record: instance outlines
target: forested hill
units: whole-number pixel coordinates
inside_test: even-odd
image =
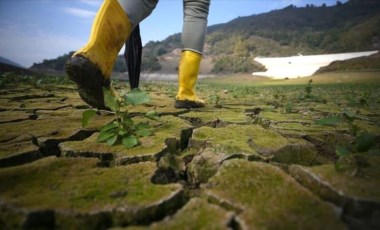
[[[316,54],[372,50],[380,49],[380,0],[352,0],[343,4],[338,1],[336,5],[328,7],[324,5],[319,6],[309,5],[302,7],[296,7],[292,5],[280,10],[275,10],[267,13],[237,18],[227,23],[208,27],[207,45],[208,49],[206,55],[210,55],[213,60],[213,72],[252,72],[255,67],[251,59],[257,56],[282,56],[302,54]],[[179,34],[169,37],[161,42],[157,42],[150,48],[154,50],[165,50],[169,52],[175,47],[179,47]]]
[[[344,4],[337,2],[337,5],[331,7],[310,5],[300,8],[291,5],[281,10],[272,11],[268,13],[244,17],[240,17],[227,23],[209,27],[209,32],[208,41],[212,46],[234,37],[239,37],[246,40],[251,36],[257,36],[275,41],[281,46],[288,46],[309,52],[333,52],[360,51],[370,49],[378,49],[380,46],[380,1],[376,0],[352,0]],[[278,54],[274,51],[270,50],[264,52],[262,50],[257,53],[265,55]],[[254,51],[250,45],[246,47]]]
[[[279,56],[296,55],[301,52],[303,55],[373,50],[380,50],[380,0],[351,0],[346,3],[337,2],[336,6],[319,5],[321,6],[309,5],[302,7],[296,7],[292,5],[280,10],[275,10],[267,13],[237,18],[227,23],[209,26],[205,52],[205,59],[209,60],[209,68],[213,73],[228,72],[252,72],[257,68],[252,59],[257,56]],[[174,34],[162,41],[150,42],[145,45],[143,52],[143,71],[158,71],[163,69],[168,72],[175,72],[174,62],[178,59],[180,44],[180,34]],[[125,65],[120,57],[115,70],[125,70]],[[60,69],[62,61],[58,57]],[[42,63],[33,66],[40,68]]]
[[[247,57],[245,60],[251,61],[254,56],[282,56],[302,54],[316,54],[359,51],[380,49],[380,1],[375,0],[369,1],[350,1],[345,4],[338,3],[333,7],[307,5],[306,7],[298,8],[291,5],[281,10],[276,10],[268,13],[238,18],[228,23],[209,27],[208,44],[215,63],[214,70],[215,72],[232,70],[235,71],[252,71],[250,63],[242,64],[241,57]]]

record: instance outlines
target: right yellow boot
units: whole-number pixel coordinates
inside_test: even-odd
[[[179,87],[175,102],[175,108],[187,108],[185,109],[205,107],[205,102],[197,96],[195,91],[195,87],[198,77],[202,55],[196,52],[188,50],[184,50],[181,54],[178,72],[178,81]]]
[[[65,70],[71,80],[73,80],[78,86],[78,92],[82,99],[88,104],[99,109],[107,109],[104,103],[103,92],[103,87],[110,88],[110,78],[115,61],[120,50],[131,32],[131,25],[127,15],[116,0],[105,0],[99,10],[95,18],[88,43],[74,54],[67,62],[65,66]]]

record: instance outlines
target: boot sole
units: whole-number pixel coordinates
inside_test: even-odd
[[[193,108],[200,108],[205,107],[205,104],[200,102],[195,101],[183,100],[176,100],[175,103],[175,108],[184,108],[188,109]]]
[[[88,59],[82,56],[74,56],[67,61],[65,65],[65,70],[70,79],[76,83],[78,87],[78,92],[83,101],[92,106],[99,109],[110,110],[105,106],[104,102],[103,87],[110,88],[110,80],[105,78],[102,74],[99,68]]]

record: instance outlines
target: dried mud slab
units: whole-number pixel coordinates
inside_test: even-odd
[[[288,164],[293,163],[309,165],[313,163],[317,157],[317,153],[314,146],[301,139],[286,139],[278,133],[272,130],[265,129],[258,125],[228,125],[228,126],[221,128],[202,127],[195,130],[189,144],[193,147],[200,147],[211,146],[219,154],[224,154],[228,158],[232,158],[236,157],[245,158],[249,160],[261,160],[266,161],[270,160],[275,162]]]
[[[0,112],[0,124],[5,123],[13,122],[17,122],[25,120],[33,120],[37,119],[37,115],[36,115],[32,113],[27,113],[23,111],[2,111],[4,112]]]
[[[297,113],[288,113],[272,112],[267,111],[260,113],[259,117],[265,124],[265,122],[269,123],[270,128],[279,132],[285,135],[294,136],[300,137],[304,135],[317,133],[329,131],[347,131],[348,129],[346,125],[341,125],[336,128],[332,127],[318,125],[314,124],[316,119],[309,115],[304,115]]]
[[[192,147],[212,146],[218,152],[233,156],[239,156],[247,158],[264,160],[266,158],[259,153],[267,153],[274,152],[285,146],[288,144],[287,140],[277,133],[273,131],[267,130],[258,125],[228,125],[228,126],[221,128],[202,127],[194,130],[190,143]]]
[[[81,108],[89,108],[85,104],[79,97],[75,90],[71,89],[71,87],[63,87],[51,86],[49,89],[45,88],[31,88],[24,91],[18,91],[15,93],[8,93],[0,102],[0,107],[9,110],[31,111],[46,110],[57,110],[68,107]]]
[[[12,123],[8,123],[2,124],[2,128],[4,128],[0,130],[0,139],[1,145],[14,142],[20,137],[24,135],[28,135],[32,137],[38,145],[44,151],[44,155],[59,155],[58,144],[61,142],[71,140],[79,140],[87,137],[95,131],[81,129],[81,123],[80,119],[76,116],[70,116],[59,117],[41,117],[36,120],[28,120],[19,122],[18,121],[16,125]]]
[[[208,183],[202,187],[210,200],[239,213],[237,220],[242,229],[346,229],[344,225],[339,219],[337,214],[332,205],[322,201],[312,193],[301,186],[294,180],[277,167],[268,164],[257,162],[249,162],[242,160],[231,160],[225,162],[214,177],[211,178]]]
[[[306,167],[294,165],[290,167],[290,175],[293,177],[303,185],[315,193],[323,199],[334,203],[342,207],[345,214],[359,220],[348,220],[351,224],[356,225],[369,229],[375,229],[380,227],[379,215],[380,211],[380,170],[378,166],[380,163],[380,156],[371,155],[364,156],[368,165],[365,167],[361,168],[356,176],[350,175],[349,173],[337,172],[333,164],[311,167]]]
[[[56,117],[48,119],[29,120],[18,122],[17,125],[10,123],[6,123],[2,124],[2,128],[0,131],[0,142],[11,139],[16,138],[22,135],[26,135],[27,134],[37,138],[37,137],[56,136],[62,136],[60,137],[71,135],[67,133],[71,133],[81,127],[80,121],[77,117],[73,117],[67,116],[69,117],[62,117],[60,120]]]
[[[145,114],[145,113],[153,110],[157,112],[158,114],[163,115],[177,115],[185,113],[189,110],[187,109],[178,109],[174,107],[175,102],[173,97],[168,97],[168,96],[164,94],[151,92],[150,94],[149,92],[150,101],[147,103],[129,108],[128,107],[128,112],[132,113]]]
[[[166,214],[178,209],[183,203],[183,190],[180,184],[156,185],[150,182],[151,178],[156,170],[155,163],[143,163],[120,167],[108,168],[98,168],[96,159],[81,158],[71,159],[49,157],[26,165],[9,168],[0,169],[0,225],[1,229],[20,228],[52,228],[75,229],[85,226],[89,229],[135,224],[145,224],[160,219]]]
[[[60,151],[58,147],[59,143],[67,141],[76,141],[85,139],[95,132],[102,124],[111,120],[109,116],[96,116],[91,124],[85,129],[81,129],[81,122],[82,110],[63,109],[58,111],[38,111],[36,115],[39,119],[22,121],[15,123],[3,123],[0,132],[0,165],[2,167],[22,164],[27,163],[45,156],[56,155],[60,155]]]
[[[52,97],[50,98],[44,98],[30,99],[13,101],[12,103],[17,106],[16,108],[17,110],[26,111],[48,110],[58,110],[66,107],[70,107],[70,104],[65,103],[65,98],[56,97]]]
[[[203,183],[205,183],[216,173],[223,162],[229,158],[226,154],[220,153],[216,151],[212,148],[207,148],[199,152],[198,152],[187,166],[186,173],[188,182],[193,185],[198,186]]]
[[[219,109],[211,109],[213,110],[192,111],[186,114],[180,115],[180,117],[187,120],[197,127],[203,126],[218,127],[226,126],[228,124],[249,124],[252,120],[251,118],[244,114],[244,111],[235,110]]]
[[[18,142],[6,144],[0,144],[0,168],[2,167],[6,167],[23,164],[36,160],[43,157],[42,153],[40,152],[39,147],[32,143],[32,142],[31,138],[29,141]]]
[[[100,134],[96,133],[86,140],[79,142],[64,142],[59,146],[63,156],[68,157],[96,157],[102,160],[105,165],[111,164],[122,165],[145,161],[156,161],[161,156],[168,151],[166,143],[168,139],[174,140],[179,145],[187,143],[192,131],[192,127],[188,122],[173,116],[164,116],[160,118],[159,122],[153,130],[153,135],[146,137],[140,138],[140,145],[131,149],[127,149],[123,145],[109,146],[104,143],[97,143],[96,138]]]
[[[183,230],[198,229],[210,229],[219,230],[226,229],[224,230],[230,229],[229,225],[233,218],[233,213],[225,210],[218,206],[211,204],[204,200],[197,198],[193,198],[181,209],[177,213],[171,217],[167,218],[163,221],[155,223],[147,227],[138,227],[136,226],[127,228],[125,229],[132,230],[141,230],[146,229],[161,230],[172,230],[179,229]]]
[[[55,95],[53,93],[47,92],[44,90],[39,90],[35,88],[28,88],[30,89],[21,90],[14,92],[11,91],[5,95],[4,95],[1,97],[7,99],[10,101],[18,101],[34,99],[51,98],[55,97]]]

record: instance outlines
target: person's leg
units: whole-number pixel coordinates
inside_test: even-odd
[[[65,64],[65,69],[70,79],[74,81],[78,86],[78,91],[82,99],[88,104],[101,109],[107,109],[104,104],[103,93],[103,87],[110,87],[110,78],[115,61],[121,48],[126,41],[134,27],[141,21],[150,14],[157,4],[158,0],[104,0],[95,18],[88,43],[74,54],[72,58]]]
[[[195,85],[198,78],[199,68],[205,40],[207,25],[207,19],[209,10],[210,0],[184,0],[184,21],[182,35],[182,51],[179,66],[178,81],[179,79],[179,89],[176,98],[175,108],[193,108],[205,106],[204,102],[198,98],[195,92]]]

